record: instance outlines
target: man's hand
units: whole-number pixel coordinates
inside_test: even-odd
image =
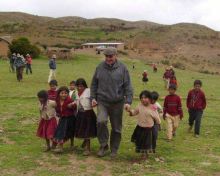
[[[131,105],[130,104],[126,104],[125,103],[124,108],[127,112],[130,112],[131,108]]]
[[[97,102],[94,98],[92,101],[92,107],[96,107],[98,103]]]

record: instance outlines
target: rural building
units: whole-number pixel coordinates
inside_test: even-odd
[[[9,36],[3,36],[5,37],[0,37],[0,58],[7,58],[8,57],[9,47],[11,41],[11,37]]]
[[[54,54],[56,54],[57,58],[60,59],[58,58],[63,59],[69,59],[73,56],[72,55],[71,49],[66,48],[52,47],[47,47],[46,53],[48,57],[50,57]]]
[[[98,47],[106,47],[104,48],[109,47],[114,47],[118,49],[119,50],[124,50],[124,43],[119,43],[114,42],[110,43],[86,43],[82,44],[82,48],[85,49],[96,49]]]

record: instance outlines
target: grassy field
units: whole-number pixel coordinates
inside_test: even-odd
[[[33,61],[33,75],[24,75],[24,79],[22,83],[17,82],[13,73],[9,73],[8,62],[0,60],[0,129],[4,130],[0,134],[0,175],[3,176],[9,175],[13,176],[18,175],[36,175],[43,176],[54,175],[58,176],[75,175],[106,175],[150,175],[154,176],[159,175],[177,176],[188,175],[216,175],[220,175],[220,123],[219,118],[220,110],[218,106],[220,94],[219,83],[219,76],[215,76],[197,73],[188,71],[176,70],[179,86],[178,94],[183,98],[183,104],[185,116],[177,132],[177,135],[173,142],[169,143],[165,141],[165,130],[162,130],[159,135],[157,151],[157,155],[151,155],[148,161],[137,164],[132,161],[140,156],[134,152],[134,145],[129,141],[136,124],[136,120],[124,113],[123,131],[123,135],[118,157],[114,160],[107,156],[103,158],[97,158],[96,153],[98,149],[98,144],[96,138],[92,142],[92,155],[88,157],[84,157],[80,148],[73,152],[68,149],[68,141],[65,146],[65,153],[61,155],[57,155],[53,153],[46,153],[42,152],[44,148],[44,141],[36,137],[36,131],[39,119],[36,94],[40,89],[48,89],[47,79],[49,70],[46,58],[40,58]],[[199,139],[194,138],[192,134],[187,133],[187,123],[188,115],[185,106],[185,98],[189,89],[192,87],[192,83],[194,79],[201,79],[204,84],[204,89],[207,95],[208,101],[208,106],[203,118],[201,135]],[[58,61],[57,66],[57,78],[59,85],[67,85],[72,80],[81,77],[85,78],[89,85],[96,66],[103,59],[98,57],[82,55],[77,55],[74,60],[66,62],[62,61]],[[131,74],[135,97],[139,95],[140,91],[144,89],[153,90],[157,90],[162,98],[168,93],[164,90],[162,76],[164,68],[160,65],[158,73],[153,73],[151,68],[140,61],[135,61],[136,70],[132,70],[132,61],[125,58],[120,59],[126,64]],[[150,82],[144,87],[141,82],[141,74],[144,69],[148,69]],[[81,144],[81,140],[76,140],[77,147]],[[134,107],[139,101],[135,99],[133,105]],[[162,126],[165,126],[164,121]]]

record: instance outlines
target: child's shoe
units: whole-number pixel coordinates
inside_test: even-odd
[[[197,134],[193,135],[196,137],[194,138],[199,138],[199,135]]]

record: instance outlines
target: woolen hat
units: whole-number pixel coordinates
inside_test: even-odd
[[[113,47],[109,47],[105,49],[103,53],[105,54],[103,55],[116,55],[117,53],[117,49]]]

